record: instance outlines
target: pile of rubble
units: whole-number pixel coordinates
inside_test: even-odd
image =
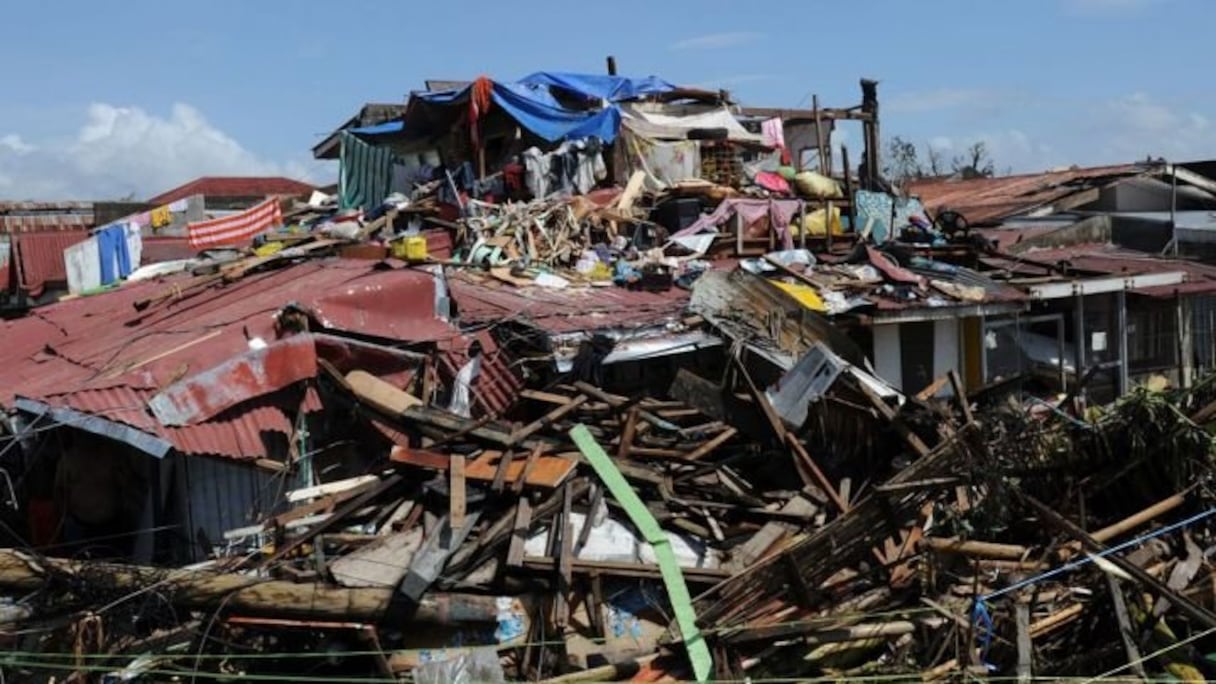
[[[878,191],[874,84],[863,82],[864,105],[832,116],[866,123],[868,171],[836,178],[789,166],[778,117],[757,112],[746,131],[719,94],[698,93],[704,112],[670,117],[633,102],[558,118],[583,133],[551,137],[543,166],[534,147],[488,174],[484,147],[461,97],[496,96],[495,116],[506,114],[521,91],[479,80],[457,95],[431,93],[413,107],[451,108],[452,131],[473,136],[470,160],[425,173],[408,195],[391,191],[393,155],[343,130],[343,179],[337,196],[247,209],[280,226],[269,232],[240,212],[205,222],[258,240],[136,270],[101,294],[80,292],[0,326],[0,547],[0,675],[12,680],[549,682],[1020,679],[1159,677],[1198,682],[1215,671],[1204,652],[1216,641],[1216,597],[1206,561],[1214,542],[1213,454],[1216,378],[1179,390],[1154,381],[1105,406],[1089,402],[1084,341],[1069,376],[1061,337],[1050,383],[1029,383],[981,368],[1003,344],[986,319],[1028,311],[1028,291],[972,270],[991,247],[970,243],[960,217],[933,221],[916,201]],[[609,187],[601,149],[615,154],[622,187]],[[584,131],[588,125],[628,140],[615,150]],[[819,144],[820,168],[831,175],[830,146]],[[1107,354],[1106,331],[1087,344]],[[690,92],[649,83],[675,99]]]
[[[468,418],[425,399],[426,372],[402,385],[343,363],[359,356],[352,343],[339,354],[318,350],[308,389],[331,422],[342,423],[344,459],[367,464],[359,474],[295,487],[281,477],[282,505],[212,541],[210,558],[173,568],[96,560],[97,548],[77,547],[66,558],[18,548],[0,553],[6,674],[19,677],[236,678],[451,681],[647,681],[829,678],[940,679],[965,675],[1024,678],[1169,674],[1189,682],[1211,673],[1202,649],[1216,629],[1215,597],[1203,571],[1212,537],[1212,439],[1202,426],[1216,415],[1216,383],[1173,394],[1139,390],[1113,405],[1081,411],[1072,397],[1043,411],[1009,400],[968,401],[957,376],[944,377],[918,396],[904,396],[817,342],[774,383],[757,380],[738,344],[720,379],[680,372],[666,393],[617,394],[581,379],[595,374],[583,363],[544,387],[523,388],[504,410]],[[296,453],[296,462],[321,470],[315,454]],[[946,387],[954,399],[934,399]]]

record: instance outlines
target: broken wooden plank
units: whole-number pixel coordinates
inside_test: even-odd
[[[1029,553],[1029,549],[1025,546],[970,540],[962,540],[953,537],[947,538],[930,538],[921,539],[919,546],[941,553],[963,555],[976,558],[980,558],[1015,561],[1023,561]]]
[[[707,455],[738,434],[738,430],[733,427],[729,427],[716,436],[693,451],[684,456],[684,460],[695,461]]]
[[[453,529],[458,530],[462,529],[465,523],[466,503],[465,457],[462,453],[450,455],[449,488],[449,518]]]
[[[370,474],[288,491],[285,498],[290,504],[332,494],[336,494],[368,484],[379,481],[380,475]]]
[[[521,492],[532,472],[535,468],[541,452],[540,448],[535,448],[529,454],[522,468],[522,471],[518,477],[514,479],[514,483],[512,487],[512,491],[517,494]]]
[[[629,457],[631,448],[636,434],[639,415],[639,410],[635,407],[629,410],[626,416],[617,451],[617,459],[624,460]]]
[[[435,532],[428,536],[412,559],[406,576],[398,586],[397,591],[415,603],[419,601],[439,576],[451,555],[461,546],[480,518],[480,510],[467,513],[464,526],[457,528],[451,524],[450,517],[446,515],[441,519]]]
[[[1032,663],[1032,643],[1030,633],[1030,621],[1029,604],[1020,602],[1015,605],[1015,617],[1018,661],[1017,666],[1017,675],[1019,684],[1028,684],[1033,680]]]
[[[830,481],[807,452],[795,434],[787,431],[786,435],[789,446],[799,461],[813,476],[815,485],[821,488],[841,513],[846,513],[849,509],[848,503],[842,499],[836,488]]]
[[[584,393],[570,399],[565,403],[552,410],[540,418],[525,426],[512,432],[510,436],[511,443],[518,443],[542,429],[549,426],[587,402],[588,398]]]
[[[348,387],[360,400],[389,415],[395,416],[403,414],[409,408],[423,404],[422,400],[365,371],[355,369],[344,376]]]
[[[523,566],[525,545],[528,536],[532,515],[532,508],[528,497],[521,497],[518,502],[512,534],[506,561],[506,565],[510,567],[519,567]]]
[[[1141,568],[1114,554],[1109,554],[1104,558],[1143,585],[1158,594],[1159,598],[1166,598],[1184,614],[1208,628],[1216,629],[1216,615],[1187,598],[1179,594]],[[1073,523],[1065,518],[1050,507],[1025,492],[1014,490],[1015,494],[1034,508],[1043,520],[1053,527],[1071,536],[1082,543],[1084,547],[1095,553],[1102,553],[1107,551],[1106,547]]]
[[[505,468],[504,481],[511,484],[514,492],[522,491],[523,486],[549,488],[556,488],[576,469],[577,463],[576,459],[555,455],[540,455],[544,448],[539,446],[530,452],[528,461],[509,458],[509,454],[495,450],[486,450],[465,465],[465,479],[480,482],[495,482],[501,468]],[[426,450],[394,446],[390,452],[390,461],[440,471],[448,470],[451,465],[450,457]]]

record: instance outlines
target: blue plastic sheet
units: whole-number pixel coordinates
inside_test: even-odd
[[[518,90],[495,83],[492,93],[493,102],[500,106],[522,126],[538,136],[552,142],[595,136],[606,142],[613,142],[620,128],[621,116],[619,110],[613,106],[598,111],[588,112],[567,110],[550,104],[541,99],[534,99],[523,94]]]
[[[400,120],[393,120],[374,125],[354,128],[350,129],[351,133],[362,135],[382,135],[400,133],[404,131],[404,122]]]
[[[560,72],[537,72],[520,79],[519,83],[529,85],[539,85],[559,88],[579,95],[616,102],[637,98],[646,95],[667,92],[675,89],[674,85],[654,76],[639,79],[599,74],[584,74]]]

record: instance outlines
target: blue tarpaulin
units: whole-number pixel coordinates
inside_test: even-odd
[[[556,87],[584,96],[616,102],[637,98],[646,95],[667,92],[675,89],[674,85],[654,76],[639,79],[599,74],[585,74],[558,72],[537,72],[520,79],[519,83],[524,85]]]
[[[374,125],[354,128],[350,129],[351,133],[362,135],[379,135],[399,133],[404,132],[404,122],[400,120],[393,120]]]
[[[522,126],[534,134],[550,142],[594,136],[606,142],[614,141],[620,126],[620,114],[615,106],[593,111],[565,109],[554,97],[549,85],[538,81],[534,83],[513,83],[493,82],[491,94],[493,103],[501,108]],[[418,93],[413,97],[430,105],[449,106],[462,104],[468,101],[472,86],[458,90]],[[588,76],[592,80],[598,77]],[[416,130],[411,124],[410,130]]]
[[[619,129],[621,118],[619,111],[615,106],[592,112],[573,111],[549,104],[542,99],[532,99],[516,89],[504,87],[495,82],[492,94],[493,102],[502,108],[522,126],[538,136],[552,142],[594,136],[606,142],[613,142]]]

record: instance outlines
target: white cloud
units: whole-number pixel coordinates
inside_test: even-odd
[[[36,148],[27,143],[19,136],[15,134],[8,134],[0,137],[0,147],[6,148],[10,151],[19,154],[24,154],[32,151]]]
[[[167,116],[159,116],[137,107],[124,107],[103,103],[89,105],[84,122],[73,137],[30,143],[17,134],[0,135],[0,196],[12,198],[56,199],[60,198],[103,199],[127,196],[147,197],[202,175],[285,175],[307,179],[318,167],[301,159],[285,163],[260,157],[208,122],[202,113],[188,104],[175,104]]]
[[[746,32],[729,32],[709,34],[679,40],[671,45],[671,50],[709,50],[735,47],[747,44],[763,38],[764,34],[757,32],[744,31]]]
[[[1115,99],[1104,104],[1095,113],[1096,123],[1109,132],[1104,138],[1102,149],[1107,157],[1121,161],[1132,161],[1150,156],[1178,160],[1192,160],[1216,157],[1216,128],[1208,117],[1200,113],[1178,109],[1141,92]]]

